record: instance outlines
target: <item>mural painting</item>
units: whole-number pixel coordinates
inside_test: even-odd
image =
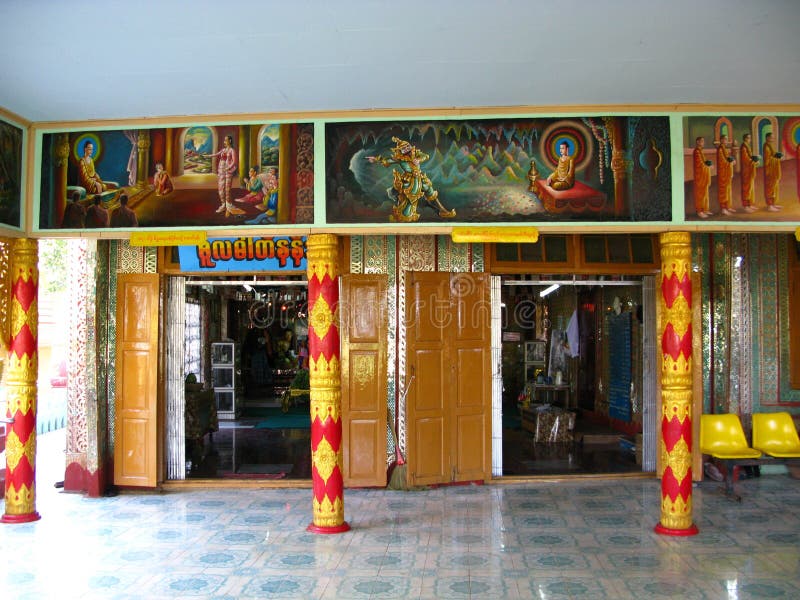
[[[376,122],[326,123],[326,219],[328,223],[410,223],[608,221],[669,221],[671,217],[671,176],[668,117],[607,117],[510,119],[464,121]]]
[[[219,226],[313,223],[313,124],[251,124],[246,125],[199,125],[187,127],[57,133],[44,134],[42,144],[41,195],[39,210],[39,229],[54,229]]]
[[[687,220],[754,221],[800,221],[800,116],[751,115],[747,116],[708,116],[688,117],[684,119],[684,132],[685,214]]]
[[[17,228],[21,227],[20,217],[21,213],[20,209],[22,200],[21,195],[22,163],[22,141],[23,133],[21,129],[5,121],[0,118],[0,224]]]

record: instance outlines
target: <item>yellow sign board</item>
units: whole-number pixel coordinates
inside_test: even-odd
[[[536,227],[517,226],[495,227],[454,227],[451,233],[452,240],[457,243],[536,243],[539,237],[539,233]]]
[[[130,246],[196,246],[205,243],[207,239],[207,233],[203,231],[153,231],[151,232],[138,230],[131,233],[130,242]]]

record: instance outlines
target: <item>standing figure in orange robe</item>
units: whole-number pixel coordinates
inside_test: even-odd
[[[745,212],[753,212],[759,209],[754,205],[755,200],[754,193],[755,189],[754,185],[756,174],[756,165],[760,159],[759,156],[752,154],[751,141],[751,134],[745,133],[742,138],[742,142],[740,151],[741,179],[741,200],[743,208]]]
[[[718,199],[722,214],[726,215],[730,215],[736,212],[731,203],[732,197],[733,166],[735,162],[735,158],[731,154],[728,148],[728,139],[726,135],[721,135],[717,151],[717,175]]]
[[[703,153],[704,145],[704,138],[698,136],[693,154],[694,175],[693,188],[694,203],[697,216],[701,218],[706,218],[712,215],[709,209],[709,189],[711,177],[710,173],[711,161],[706,159]]]
[[[765,182],[765,197],[767,205],[767,210],[773,212],[778,211],[783,207],[777,203],[779,193],[779,188],[781,176],[781,165],[780,160],[783,156],[781,152],[776,152],[772,144],[773,137],[773,133],[766,133],[763,149]]]

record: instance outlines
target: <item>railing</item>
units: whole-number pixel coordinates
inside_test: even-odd
[[[46,384],[39,387],[37,402],[38,403],[36,421],[37,434],[42,434],[61,429],[66,427],[67,415],[67,387],[53,387]]]

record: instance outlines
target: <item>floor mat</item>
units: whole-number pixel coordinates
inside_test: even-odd
[[[310,418],[310,414],[293,414],[289,413],[272,417],[258,423],[254,429],[299,429],[310,428],[311,423]]]

